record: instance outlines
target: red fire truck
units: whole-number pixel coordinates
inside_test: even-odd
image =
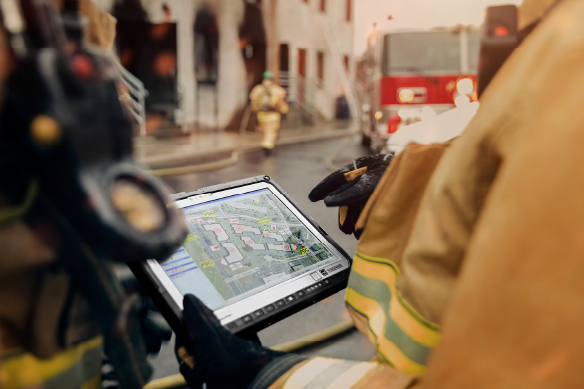
[[[454,28],[445,28],[421,31],[399,31],[385,34],[378,44],[378,58],[376,62],[377,95],[371,104],[373,119],[369,135],[372,149],[377,152],[383,147],[391,133],[395,132],[400,127],[441,113],[454,107],[477,100],[476,80],[479,50],[479,27],[462,26]]]

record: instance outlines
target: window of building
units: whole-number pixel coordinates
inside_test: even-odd
[[[430,31],[426,32],[396,33],[385,35],[383,40],[384,60],[384,65],[382,69],[384,75],[407,75],[413,73],[458,74],[461,70],[460,34],[454,34],[449,31]],[[476,47],[478,35],[472,38]],[[478,53],[474,52],[473,57],[478,58]],[[471,61],[471,67],[478,66]]]
[[[320,0],[320,10],[321,12],[325,12],[326,10],[326,0]]]
[[[319,51],[318,53],[317,51],[317,77],[319,84],[321,87],[324,80],[324,53]]]
[[[281,44],[280,47],[280,71],[287,72],[289,71],[289,45],[287,44]]]
[[[346,71],[349,72],[349,64],[350,66],[349,56],[347,55],[345,55],[343,59],[344,64],[345,68]]]
[[[300,79],[297,86],[297,101],[302,104],[305,100],[305,85],[304,80],[306,76],[306,65],[307,49],[298,49],[298,64],[297,71]]]
[[[305,77],[306,77],[306,56],[307,50],[305,49],[298,49],[298,69],[297,71],[300,76]]]
[[[352,1],[350,0],[346,0],[346,7],[347,5],[346,12],[346,21],[350,22],[352,17]]]

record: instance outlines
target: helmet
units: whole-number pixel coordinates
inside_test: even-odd
[[[274,75],[273,72],[268,70],[263,73],[263,78],[266,79],[272,79],[272,80],[274,79]]]

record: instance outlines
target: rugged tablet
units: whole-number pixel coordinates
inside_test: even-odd
[[[267,175],[206,188],[194,192],[172,195],[177,207],[184,213],[189,233],[182,247],[164,262],[152,260],[130,266],[145,287],[169,323],[180,336],[186,336],[182,322],[183,296],[188,293],[196,295],[213,311],[223,325],[233,333],[246,337],[315,303],[346,287],[352,259],[335,243],[319,225],[311,218]]]

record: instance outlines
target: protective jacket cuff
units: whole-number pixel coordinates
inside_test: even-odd
[[[248,389],[266,389],[285,373],[297,364],[307,359],[307,357],[301,356],[294,354],[286,354],[286,355],[276,358],[264,367],[255,377],[248,387]]]

